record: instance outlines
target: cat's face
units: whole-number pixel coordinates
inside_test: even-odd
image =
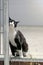
[[[15,20],[12,20],[9,16],[9,26],[13,26],[14,27],[15,26],[14,21]]]
[[[9,17],[9,26],[17,27],[17,25],[19,22],[20,21],[16,21],[12,19]]]
[[[9,26],[14,27],[15,27],[14,21],[10,22],[9,21]]]

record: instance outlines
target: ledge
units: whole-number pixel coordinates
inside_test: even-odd
[[[43,59],[39,59],[33,58],[23,58],[11,56],[10,58],[9,58],[11,62],[14,61],[26,62],[43,62]],[[4,55],[0,55],[0,61],[4,61]]]
[[[43,62],[43,59],[39,59],[33,58],[23,58],[15,57],[11,57],[11,61],[15,61],[26,62]]]
[[[4,55],[0,55],[0,61],[4,61]]]

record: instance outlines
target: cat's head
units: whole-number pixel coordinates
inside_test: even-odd
[[[12,26],[16,28],[18,23],[20,22],[18,21],[16,21],[12,19],[9,17],[9,26]]]

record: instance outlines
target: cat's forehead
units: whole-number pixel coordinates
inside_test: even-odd
[[[10,24],[14,24],[14,22],[10,22]]]

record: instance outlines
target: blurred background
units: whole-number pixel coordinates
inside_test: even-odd
[[[35,25],[33,26],[38,25],[42,25],[43,27],[43,0],[9,0],[9,15],[12,19],[19,20],[20,21],[19,25]]]
[[[20,22],[18,25],[17,29],[19,29],[23,34],[24,35],[29,46],[29,54],[31,54],[33,58],[43,58],[43,0],[9,0],[9,16],[13,19],[17,21],[21,21]],[[3,7],[2,6],[4,5],[0,4],[1,5],[0,10],[0,15],[1,13],[0,18],[0,22],[1,20],[0,25],[0,34],[1,32],[0,37],[0,53],[3,54],[4,53],[3,50],[3,23],[4,25],[3,20]],[[10,55],[11,53],[11,51],[9,50]],[[1,3],[3,1],[1,0],[0,0]],[[2,8],[2,9],[1,10],[1,8]]]

